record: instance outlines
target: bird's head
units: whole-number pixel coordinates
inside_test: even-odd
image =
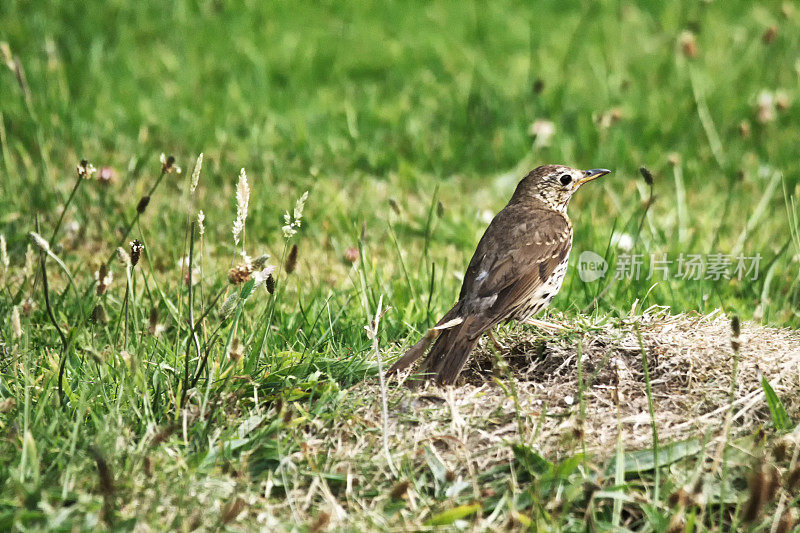
[[[580,187],[586,183],[611,172],[610,170],[602,169],[580,170],[561,165],[544,165],[532,170],[519,184],[512,198],[520,200],[538,199],[554,209],[561,211],[565,211],[571,197]]]

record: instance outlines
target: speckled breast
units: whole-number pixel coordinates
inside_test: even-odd
[[[520,304],[515,311],[511,313],[508,319],[523,321],[533,316],[548,306],[561,288],[567,270],[568,262],[568,254],[564,261],[559,264],[547,280],[528,295]]]

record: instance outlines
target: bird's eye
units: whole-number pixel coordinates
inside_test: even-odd
[[[572,181],[572,177],[568,174],[562,174],[559,179],[561,184],[565,186],[569,185]]]

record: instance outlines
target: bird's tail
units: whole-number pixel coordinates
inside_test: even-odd
[[[482,330],[476,335],[472,327],[472,318],[468,317],[462,323],[443,331],[434,344],[429,353],[427,358],[423,364],[423,371],[433,378],[439,385],[452,384],[457,379],[470,354],[480,338]]]
[[[398,360],[394,363],[387,373],[389,375],[408,367],[423,355],[430,344],[435,341],[422,367],[422,371],[429,377],[434,379],[440,384],[448,384],[453,383],[460,373],[469,355],[481,336],[484,330],[475,331],[472,316],[462,320],[458,317],[459,305],[457,304],[447,314]]]

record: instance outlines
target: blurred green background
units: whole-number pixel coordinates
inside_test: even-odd
[[[761,273],[756,282],[664,280],[651,290],[652,280],[580,283],[574,268],[556,308],[626,313],[633,303],[671,305],[675,311],[723,309],[781,324],[798,324],[797,228],[793,204],[798,172],[800,11],[792,2],[407,2],[42,2],[14,0],[0,4],[0,37],[24,71],[25,85],[20,87],[12,65],[2,71],[2,170],[0,220],[13,255],[20,261],[34,212],[52,225],[72,186],[74,166],[81,157],[117,171],[111,187],[85,187],[75,200],[84,251],[94,253],[115,247],[114,233],[158,171],[160,152],[174,155],[187,174],[201,150],[207,158],[195,206],[206,212],[211,251],[227,261],[232,248],[233,191],[240,166],[247,169],[253,191],[248,243],[279,254],[281,215],[305,189],[311,191],[300,249],[309,284],[348,284],[343,253],[358,240],[364,222],[370,259],[383,270],[383,289],[401,308],[412,295],[402,289],[398,252],[412,265],[410,286],[428,287],[432,262],[438,263],[434,310],[447,308],[459,288],[459,277],[490,214],[500,209],[525,171],[543,162],[614,169],[614,174],[577,195],[569,209],[576,226],[576,250],[594,250],[614,264],[620,235],[631,235],[637,254],[668,253],[673,260],[681,253],[762,254]],[[149,254],[166,264],[182,256],[186,211],[185,179],[173,177],[154,199],[146,224],[152,231]],[[643,164],[655,174],[654,202],[637,169]],[[431,205],[441,205],[428,224]]]
[[[251,527],[274,514],[291,530],[304,523],[320,531],[330,518],[328,484],[343,493],[357,529],[422,527],[422,522],[484,499],[478,485],[495,495],[502,522],[519,528],[525,512],[563,530],[584,530],[587,523],[662,530],[685,510],[669,500],[710,468],[714,487],[728,484],[723,453],[694,455],[650,475],[615,476],[579,452],[584,417],[583,380],[563,411],[555,404],[523,414],[514,395],[520,442],[504,430],[495,468],[471,476],[476,492],[458,474],[452,501],[440,502],[448,476],[413,437],[407,450],[392,450],[402,471],[389,471],[377,452],[381,429],[357,414],[367,389],[349,388],[400,353],[453,304],[468,260],[491,217],[503,207],[520,178],[540,163],[614,169],[576,194],[569,211],[575,226],[575,252],[593,251],[609,262],[609,271],[598,281],[581,282],[574,252],[565,284],[551,308],[573,326],[555,342],[580,348],[605,321],[615,335],[634,326],[616,318],[667,305],[673,313],[722,311],[779,326],[800,326],[800,226],[797,207],[800,127],[800,6],[795,2],[504,1],[482,2],[86,1],[0,0],[0,233],[7,242],[10,265],[0,265],[0,443],[0,473],[0,528],[98,529],[131,529],[137,521],[163,529],[192,529],[205,520],[223,527],[249,506]],[[228,268],[242,260],[230,232],[236,213],[235,188],[244,167],[252,190],[244,247],[252,257],[268,252],[275,267],[298,245],[297,270],[275,270],[276,291],[245,294],[228,282]],[[694,525],[701,529],[736,529],[753,458],[766,455],[761,429],[751,442],[737,443],[736,484],[706,505]],[[683,254],[761,255],[756,279],[679,279],[676,260]],[[564,417],[565,445],[547,474],[572,478],[567,486],[540,477],[543,460],[534,449],[539,416]],[[103,295],[93,290],[99,264],[135,237],[146,244],[142,260],[132,271],[112,260],[113,281]],[[317,438],[345,421],[359,445],[346,466]],[[206,235],[195,233],[193,290],[185,282],[189,221],[204,211]],[[306,190],[310,192],[298,235],[283,236],[284,214]],[[64,211],[63,224],[50,246],[65,265],[38,255],[28,233],[36,228],[48,240]],[[76,181],[76,164],[89,159],[111,182]],[[642,254],[639,279],[614,279],[627,254]],[[673,261],[668,279],[650,275],[650,254]],[[173,155],[183,171],[160,178],[160,154]],[[367,335],[379,301],[385,310],[376,345]],[[199,152],[206,154],[197,190],[190,193],[190,175]],[[155,183],[160,183],[137,225],[136,205]],[[735,408],[777,411],[780,399]],[[530,334],[540,355],[549,339],[538,330]],[[396,408],[413,417],[416,403],[403,400]],[[219,309],[234,294],[235,318]],[[498,517],[488,504],[477,526]],[[725,443],[744,418],[725,426]],[[653,174],[652,188],[639,173],[643,165]],[[406,489],[422,496],[406,508]],[[793,412],[772,423],[785,430]],[[486,409],[487,425],[504,419]]]

